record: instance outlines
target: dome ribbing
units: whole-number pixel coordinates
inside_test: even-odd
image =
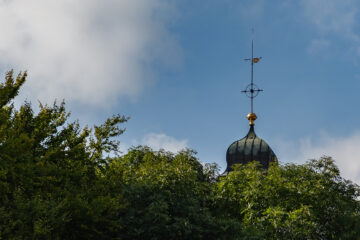
[[[243,138],[239,140],[232,143],[229,147],[226,154],[227,167],[225,173],[225,174],[231,171],[234,164],[246,164],[252,161],[258,161],[263,168],[267,169],[271,162],[277,162],[277,158],[275,154],[268,144],[262,139],[256,136],[254,129],[254,125],[250,125],[250,129],[247,135]]]

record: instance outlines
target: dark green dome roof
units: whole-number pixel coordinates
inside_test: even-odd
[[[231,171],[234,164],[245,164],[252,161],[258,161],[263,168],[267,169],[271,162],[276,162],[277,158],[276,156],[268,144],[262,139],[256,136],[254,129],[254,125],[251,125],[248,134],[243,138],[239,140],[232,143],[229,147],[226,154],[227,167],[225,173],[225,174]]]

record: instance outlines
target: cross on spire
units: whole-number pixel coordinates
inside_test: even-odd
[[[251,113],[253,113],[253,100],[259,93],[260,92],[264,90],[258,88],[253,82],[253,71],[254,63],[258,63],[262,57],[255,57],[254,59],[253,50],[253,41],[252,39],[251,54],[251,58],[243,59],[246,61],[250,61],[251,63],[251,83],[242,91],[241,92],[246,94],[251,100]]]

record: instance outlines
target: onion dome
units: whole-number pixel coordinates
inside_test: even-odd
[[[250,128],[248,134],[243,138],[232,143],[227,150],[226,156],[227,166],[226,170],[223,175],[225,175],[231,171],[234,164],[246,164],[252,161],[258,161],[264,169],[268,169],[271,162],[277,162],[277,158],[275,154],[268,144],[262,139],[257,136],[254,129],[254,122],[257,117],[255,113],[250,113],[247,117],[250,122]]]

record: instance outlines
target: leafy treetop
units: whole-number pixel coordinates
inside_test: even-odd
[[[175,154],[161,150],[156,152],[145,146],[132,147],[126,154],[120,155],[118,138],[125,130],[118,126],[129,119],[121,115],[115,115],[94,128],[80,127],[78,122],[69,122],[64,103],[40,106],[39,112],[35,114],[28,102],[16,110],[12,102],[26,78],[26,73],[20,73],[14,81],[11,70],[6,76],[5,83],[0,86],[0,238],[5,239],[189,239],[360,239],[360,193],[357,185],[342,178],[333,160],[329,156],[300,165],[293,164],[272,166],[266,171],[254,163],[235,166],[235,170],[225,177],[218,177],[216,164],[201,164],[192,150],[186,149]]]

